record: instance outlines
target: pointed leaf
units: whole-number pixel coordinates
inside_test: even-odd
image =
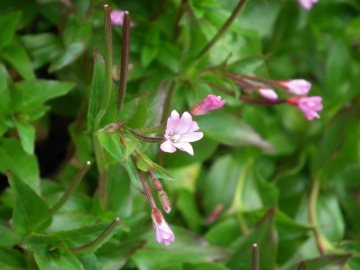
[[[75,85],[72,83],[66,82],[62,82],[46,80],[37,80],[33,81],[25,81],[16,83],[14,88],[11,92],[12,100],[12,107],[13,111],[30,108],[43,105],[44,102],[53,98],[67,94]]]
[[[25,268],[26,266],[25,257],[18,251],[13,249],[0,247],[0,269],[7,270],[20,270]]]
[[[33,155],[34,153],[35,139],[35,129],[32,124],[27,123],[23,123],[15,120],[15,124],[17,128],[20,138],[21,144],[26,153],[30,154],[28,155]]]
[[[0,172],[6,174],[8,170],[10,170],[19,177],[22,181],[30,186],[35,192],[40,193],[39,170],[36,157],[28,155],[23,149],[18,141],[13,139],[4,139],[0,141],[0,154],[1,158],[0,167]]]
[[[15,12],[11,13],[1,16],[0,21],[0,29],[2,29],[0,32],[0,47],[3,47],[11,43],[12,40],[16,30],[16,28],[20,20],[22,14],[19,10]]]
[[[40,231],[50,225],[52,219],[49,219],[40,226],[38,226],[44,219],[49,212],[49,208],[40,196],[36,194],[34,190],[14,175],[9,179],[10,184],[15,196],[15,206],[13,214],[13,223],[15,232],[20,236],[24,237],[29,235],[35,231]]]
[[[139,100],[137,104],[136,103],[136,107],[131,115],[127,121],[126,126],[127,126],[134,129],[143,127],[145,124],[147,120],[147,111],[148,99],[148,95],[146,92]]]
[[[106,151],[110,153],[110,155],[114,157],[118,162],[122,162],[124,160],[125,156],[125,151],[124,147],[120,141],[120,136],[116,133],[107,133],[99,132],[97,135],[102,146]]]

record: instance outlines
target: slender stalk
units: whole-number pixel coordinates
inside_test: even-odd
[[[165,123],[166,122],[168,117],[169,117],[173,102],[173,101],[177,86],[177,78],[175,78],[171,85],[170,89],[165,102],[162,116],[161,121],[161,123]]]
[[[121,60],[120,75],[120,79],[118,97],[117,105],[118,111],[117,109],[118,114],[120,113],[123,102],[126,92],[127,79],[128,69],[129,56],[130,38],[130,15],[128,11],[125,11],[124,14],[123,24],[122,39],[122,47]]]
[[[259,270],[259,252],[257,244],[253,244],[252,255],[252,270]]]
[[[112,59],[113,55],[112,36],[112,27],[110,13],[110,9],[108,5],[104,5],[104,14],[105,36],[105,79],[104,92],[105,90],[104,99],[101,108],[96,118],[95,126],[95,130],[97,130],[103,117],[105,114],[110,101],[111,96],[112,84],[113,84],[112,79]]]
[[[325,251],[324,247],[322,243],[322,239],[321,233],[318,226],[316,210],[316,206],[320,190],[320,180],[316,177],[313,182],[312,190],[311,191],[309,201],[309,218],[310,222],[314,229],[313,229],[316,242],[319,251],[322,256],[325,255]]]
[[[195,62],[198,62],[201,58],[205,56],[207,52],[211,49],[218,40],[228,29],[242,10],[248,0],[240,0],[238,4],[235,8],[231,15],[224,25],[219,31],[213,38],[199,54],[197,57]]]
[[[163,142],[163,138],[161,137],[151,137],[145,136],[139,133],[134,130],[130,129],[127,130],[132,134],[132,135],[140,140],[150,143],[159,143]]]
[[[85,165],[81,168],[79,172],[76,176],[68,190],[64,193],[60,200],[51,208],[47,216],[50,217],[58,211],[68,200],[80,183],[85,175],[88,171],[89,170],[91,165],[90,161],[87,161]]]
[[[164,132],[166,127],[166,124],[159,124],[161,125],[145,128],[136,129],[135,131],[138,133],[143,134],[141,135],[156,133],[162,131],[160,132]]]
[[[308,270],[308,268],[305,262],[303,262],[305,261],[301,262],[298,268],[298,270]]]
[[[105,36],[105,79],[104,92],[105,90],[104,100],[95,121],[95,131],[99,130],[98,129],[102,119],[105,114],[110,101],[112,88],[112,59],[113,55],[112,38],[112,27],[110,13],[110,9],[108,5],[104,5],[104,14]],[[107,185],[108,169],[106,166],[104,151],[95,133],[93,137],[95,152],[99,174],[99,197],[104,209],[106,209],[107,199]]]
[[[248,103],[259,105],[268,106],[273,106],[287,103],[287,100],[281,100],[283,99],[273,101],[269,100],[254,99],[244,95],[242,95],[238,98]],[[209,85],[215,88],[224,93],[235,97],[235,93],[221,86],[217,85],[213,83],[206,83]]]
[[[68,189],[63,195],[59,201],[51,208],[47,214],[35,227],[34,231],[47,221],[50,218],[66,203],[80,183],[84,176],[88,171],[90,168],[91,164],[88,160],[85,165],[81,168],[79,172],[76,176]]]
[[[120,222],[120,218],[118,216],[109,226],[100,236],[90,243],[83,246],[77,248],[71,249],[72,252],[76,254],[83,253],[89,251],[98,246],[104,241],[106,240],[106,239],[115,228],[118,224]]]
[[[149,203],[152,209],[156,208],[156,205],[150,189],[147,183],[144,175],[140,170],[136,168],[136,170],[143,188],[143,191],[148,200]],[[135,165],[136,164],[136,160],[135,160],[134,156],[131,156],[132,161]]]

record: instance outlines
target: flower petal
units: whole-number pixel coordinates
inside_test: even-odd
[[[168,140],[166,141],[160,145],[160,149],[165,152],[172,153],[173,153],[177,150],[176,149],[174,146],[171,142],[171,141]]]
[[[181,136],[177,142],[177,143],[194,142],[199,140],[204,137],[202,132],[192,132],[194,133],[190,133],[182,135]]]
[[[186,142],[182,142],[184,143],[173,143],[173,145],[177,148],[182,151],[184,151],[190,154],[190,155],[194,155],[194,152],[192,147],[190,143]]]
[[[191,126],[193,121],[191,116],[188,112],[184,112],[182,116],[173,130],[174,134],[179,134],[179,135],[187,133],[187,132]]]

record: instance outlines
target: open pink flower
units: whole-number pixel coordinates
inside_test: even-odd
[[[111,23],[114,25],[118,26],[122,26],[123,25],[124,15],[124,11],[116,10],[112,10],[110,14],[111,19]]]
[[[269,100],[277,100],[278,98],[278,96],[274,90],[269,88],[259,88],[258,91],[261,96]]]
[[[170,117],[168,118],[166,130],[164,137],[166,141],[160,145],[161,150],[165,152],[174,153],[177,148],[182,151],[188,152],[190,155],[194,155],[193,149],[190,143],[196,141],[200,140],[203,136],[203,132],[193,132],[199,129],[198,124],[194,121],[192,121],[192,117],[189,112],[184,112],[180,119],[179,113],[175,110],[173,110]]]
[[[288,92],[295,95],[302,96],[306,96],[310,90],[312,86],[311,83],[303,79],[297,79],[293,80],[281,81],[277,82],[278,86],[282,88]]]
[[[216,96],[211,94],[212,95],[209,95],[199,104],[195,106],[194,107],[191,111],[191,114],[195,116],[197,116],[207,114],[214,110],[220,109],[221,108],[225,105],[226,101],[221,99],[221,97],[220,96]]]
[[[152,218],[154,226],[156,233],[156,238],[157,242],[161,244],[165,244],[167,246],[175,242],[175,236],[174,234],[163,217],[161,211],[156,208],[155,207],[152,211]]]
[[[310,10],[312,9],[313,5],[319,1],[320,0],[298,0],[298,1],[305,9]]]
[[[322,98],[318,96],[313,96],[315,97],[294,97],[287,99],[288,103],[294,106],[297,106],[304,114],[306,118],[310,121],[314,120],[316,118],[320,118],[319,113],[318,115],[317,111],[321,111],[323,108],[322,102]]]

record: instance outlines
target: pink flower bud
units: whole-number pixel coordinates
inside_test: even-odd
[[[195,116],[197,116],[207,114],[214,110],[220,109],[221,108],[225,105],[226,101],[221,99],[221,97],[219,96],[212,95],[208,95],[201,103],[195,106],[194,107],[191,111],[191,114]]]
[[[311,10],[314,4],[318,2],[318,0],[298,0],[301,6],[302,5],[305,9],[310,10]]]
[[[300,96],[306,96],[310,90],[312,86],[311,83],[305,80],[301,79],[295,79],[297,80],[293,80],[281,81],[277,82],[278,86],[283,89],[292,94]]]
[[[161,211],[156,208],[155,207],[152,211],[152,216],[153,222],[156,232],[156,239],[158,243],[167,245],[167,246],[175,242],[175,236],[174,234],[163,217]]]
[[[288,103],[299,108],[303,113],[308,120],[311,121],[315,119],[316,118],[320,118],[320,117],[317,112],[317,111],[321,111],[323,108],[322,102],[322,98],[318,96],[313,96],[315,97],[294,97],[287,99]]]
[[[112,10],[110,14],[111,19],[111,23],[114,25],[118,26],[122,26],[123,25],[124,15],[124,11],[116,10]]]
[[[267,99],[272,100],[277,100],[278,98],[277,94],[276,93],[273,89],[265,88],[259,88],[258,91],[261,96]]]
[[[171,209],[171,204],[169,199],[165,191],[163,191],[163,190],[159,192],[159,198],[163,208],[166,213],[170,213]]]

